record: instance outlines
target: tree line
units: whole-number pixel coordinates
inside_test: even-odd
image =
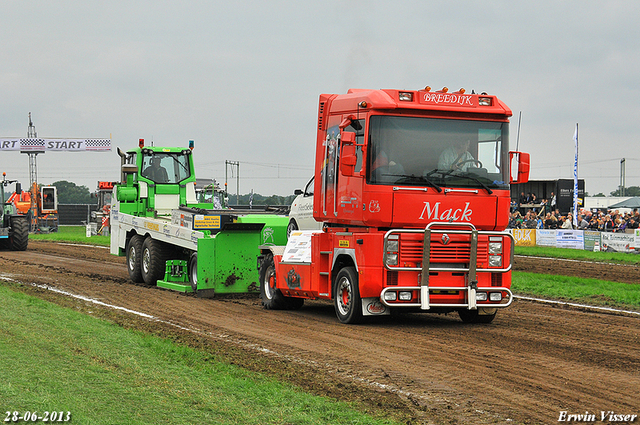
[[[72,182],[64,181],[58,181],[51,184],[57,188],[58,204],[97,204],[97,197],[84,185],[79,186]],[[253,205],[290,205],[296,195],[282,196],[277,195],[265,196],[255,193],[251,194],[240,195],[236,202],[236,195],[229,195],[229,203],[234,205],[238,202],[239,205],[249,205],[251,201]]]

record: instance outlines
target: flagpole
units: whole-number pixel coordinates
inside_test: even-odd
[[[573,222],[575,228],[578,224],[577,218],[578,212],[578,123],[576,123],[576,127],[574,135],[575,149],[574,172],[574,186],[573,209]]]

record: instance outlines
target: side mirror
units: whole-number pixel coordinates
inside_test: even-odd
[[[509,152],[510,170],[510,184],[519,184],[528,182],[529,178],[530,168],[530,154],[521,152],[513,151]]]
[[[300,189],[295,189],[294,191],[294,195],[298,196],[299,195],[303,194],[303,191]]]
[[[341,174],[345,176],[353,176],[355,167],[357,160],[356,154],[355,137],[355,133],[351,132],[342,132],[341,137],[340,170]]]

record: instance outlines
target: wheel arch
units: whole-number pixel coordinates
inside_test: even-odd
[[[335,251],[331,272],[331,298],[333,299],[335,296],[335,288],[334,281],[337,275],[342,268],[347,267],[353,266],[358,274],[358,269],[357,262],[355,256],[355,250],[349,249],[340,249]]]

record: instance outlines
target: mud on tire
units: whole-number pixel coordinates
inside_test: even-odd
[[[171,256],[173,250],[172,247],[150,237],[147,237],[144,241],[142,245],[141,270],[142,278],[147,285],[155,285],[157,281],[164,277],[166,268],[166,262]]]
[[[130,278],[133,282],[138,283],[144,282],[142,275],[141,268],[142,246],[145,238],[139,235],[134,235],[128,242],[126,250],[126,263]]]
[[[264,308],[274,310],[293,310],[301,308],[304,303],[304,299],[284,296],[280,290],[276,288],[276,271],[272,253],[267,253],[262,263],[259,274],[260,284],[260,297]]]

